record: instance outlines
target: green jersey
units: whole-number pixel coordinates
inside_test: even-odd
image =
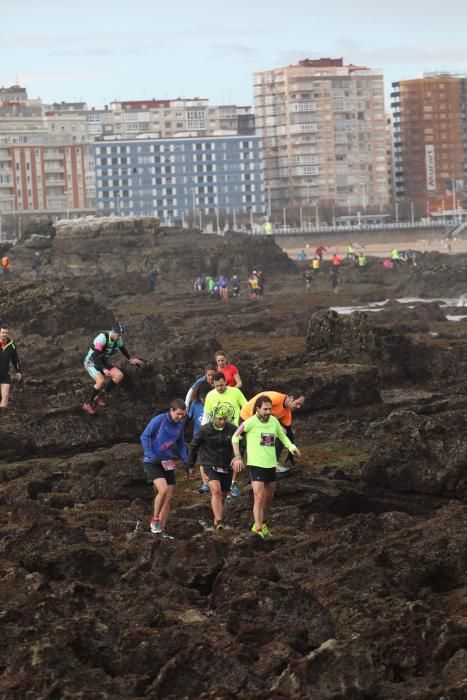
[[[265,468],[275,468],[277,464],[277,459],[275,447],[275,442],[276,438],[280,440],[285,447],[290,451],[296,449],[286,435],[280,423],[275,417],[271,415],[266,423],[262,421],[256,414],[243,423],[237,430],[232,439],[232,442],[239,442],[243,434],[245,434],[247,450],[247,465]]]
[[[228,422],[232,423],[237,427],[240,419],[240,411],[247,401],[244,395],[238,388],[232,387],[227,387],[223,393],[219,393],[216,389],[211,390],[207,395],[205,401],[203,419],[203,424],[207,422],[213,417],[214,411],[218,406],[223,409],[222,414],[226,416]]]

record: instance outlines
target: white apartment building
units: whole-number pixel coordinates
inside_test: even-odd
[[[305,59],[294,65],[254,73],[254,90],[256,133],[262,138],[264,165],[264,178],[271,210],[277,210],[287,205],[318,206],[323,202],[352,210],[387,206],[389,198],[386,118],[384,104],[384,84],[382,71],[351,65],[344,65],[343,59]]]

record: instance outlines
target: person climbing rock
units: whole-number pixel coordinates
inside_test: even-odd
[[[124,375],[122,371],[108,362],[108,358],[120,351],[132,365],[143,366],[143,361],[136,357],[132,358],[122,342],[125,329],[122,323],[117,320],[110,331],[103,331],[94,338],[84,360],[84,367],[95,383],[88,401],[83,404],[83,409],[90,414],[96,414],[95,402],[102,407],[106,407],[106,398],[109,394],[122,380]],[[106,385],[106,378],[110,379]]]

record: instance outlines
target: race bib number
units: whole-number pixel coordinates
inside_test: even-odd
[[[275,435],[273,434],[265,433],[261,433],[260,444],[262,446],[266,446],[273,447],[275,443]]]
[[[175,470],[176,466],[174,461],[172,460],[162,460],[161,462],[162,466],[165,471],[171,471]]]
[[[216,472],[224,474],[228,474],[229,473],[229,469],[227,468],[217,466],[213,466],[212,469]]]

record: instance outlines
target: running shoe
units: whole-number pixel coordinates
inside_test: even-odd
[[[204,494],[209,493],[209,488],[208,484],[204,484],[200,487],[199,492],[200,494]]]
[[[85,411],[92,415],[96,414],[96,410],[90,402],[85,402],[82,407]]]
[[[169,534],[166,530],[162,530],[160,533],[162,538],[169,539],[175,539],[174,537]]]
[[[233,501],[233,499],[229,492],[229,494],[226,496],[225,503],[227,505],[231,505]]]
[[[106,408],[107,404],[105,397],[101,395],[97,397],[96,401],[99,406],[104,408],[105,406]]]
[[[286,473],[290,471],[290,468],[282,464],[278,464],[276,467],[276,473],[281,474],[282,474]]]
[[[234,497],[239,497],[241,494],[241,492],[236,482],[234,480],[231,485],[230,492],[230,494]]]
[[[218,531],[220,531],[224,530],[224,523],[222,521],[218,521],[215,525],[215,529]]]
[[[251,532],[257,535],[263,539],[264,539],[265,535],[262,528],[259,532],[256,528],[255,524],[254,523],[251,529]],[[264,528],[264,525],[263,526]]]
[[[161,529],[160,520],[153,517],[150,521],[150,528],[152,533],[155,534],[161,533]]]
[[[272,537],[272,534],[266,524],[263,523],[261,533],[262,531],[262,534],[263,538],[267,538]]]

